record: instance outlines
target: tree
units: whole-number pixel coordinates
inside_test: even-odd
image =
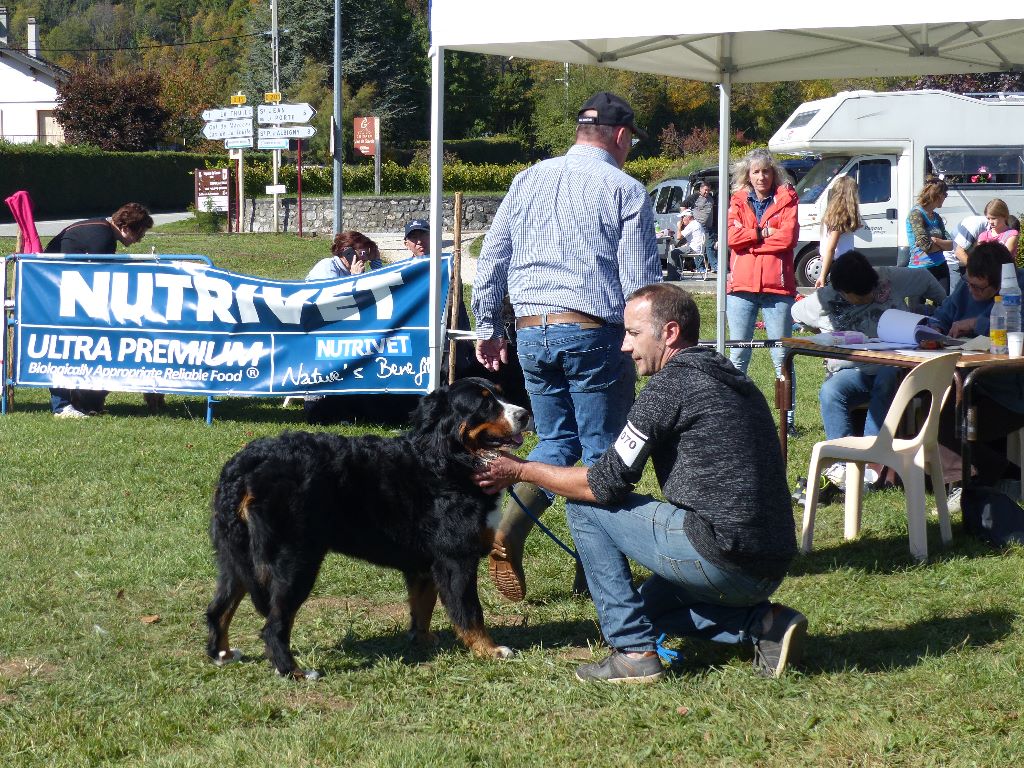
[[[154,71],[124,70],[109,74],[87,65],[79,65],[71,70],[69,78],[58,87],[55,117],[63,128],[68,143],[90,144],[106,150],[141,151],[152,147],[163,134],[168,113],[160,104],[161,79]]]

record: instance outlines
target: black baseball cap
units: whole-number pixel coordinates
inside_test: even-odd
[[[429,224],[425,219],[412,219],[405,225],[405,237],[407,238],[413,231],[421,230],[429,233],[430,229]]]
[[[647,133],[637,127],[634,122],[635,114],[629,104],[619,96],[609,92],[599,92],[590,98],[579,111],[577,123],[583,125],[594,125],[623,126],[628,127],[638,138],[645,140],[649,137]],[[597,115],[585,115],[584,113],[591,110],[597,111]]]

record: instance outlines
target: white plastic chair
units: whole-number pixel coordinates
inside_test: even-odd
[[[890,467],[898,473],[904,484],[911,554],[921,562],[927,559],[926,509],[925,504],[925,471],[928,464],[934,490],[943,544],[951,542],[951,529],[937,441],[940,409],[951,387],[954,370],[960,353],[939,355],[920,364],[906,376],[896,392],[878,435],[873,437],[850,436],[816,443],[812,451],[808,472],[808,490],[805,503],[801,548],[805,554],[812,549],[814,522],[819,490],[819,476],[826,459],[846,461],[845,518],[844,535],[847,540],[856,537],[860,530],[864,463],[875,462]],[[895,438],[904,411],[915,396],[926,390],[932,395],[926,418],[915,436],[908,438]]]

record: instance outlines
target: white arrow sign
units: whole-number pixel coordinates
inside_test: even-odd
[[[219,121],[237,119],[253,119],[253,110],[252,106],[237,106],[239,107],[207,109],[202,112],[202,119],[205,121]]]
[[[282,104],[265,104],[259,105],[257,110],[258,122],[262,124],[285,123],[303,123],[308,121],[317,113],[308,103]]]
[[[296,125],[296,126],[265,128],[258,129],[258,138],[261,140],[279,138],[308,138],[312,136],[317,132],[315,127],[307,125]]]
[[[253,136],[253,124],[251,119],[236,119],[205,123],[203,130],[203,135],[208,139],[214,140],[241,137],[249,137]]]

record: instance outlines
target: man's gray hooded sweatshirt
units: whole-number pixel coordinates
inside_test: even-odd
[[[692,346],[677,354],[649,379],[629,414],[627,424],[613,447],[589,469],[589,486],[600,504],[613,508],[633,491],[650,456],[665,500],[687,511],[683,529],[699,553],[720,567],[766,578],[782,578],[796,552],[795,526],[790,495],[775,424],[765,398],[753,382],[716,351]]]

